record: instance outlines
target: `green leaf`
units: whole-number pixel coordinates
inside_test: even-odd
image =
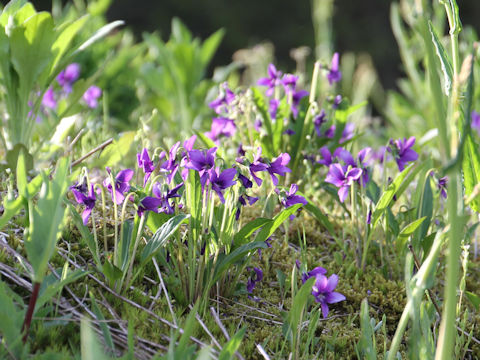
[[[430,21],[428,21],[428,26],[430,34],[432,38],[432,42],[435,48],[436,53],[440,62],[441,68],[443,74],[443,78],[444,90],[446,96],[450,96],[451,89],[453,76],[453,71],[450,58],[448,54],[439,39],[435,29]]]
[[[216,153],[218,157],[223,157],[223,150],[214,143],[211,139],[207,137],[204,133],[194,129],[193,131],[197,136],[206,146],[206,147],[210,149],[210,148],[217,147],[217,151]]]
[[[479,311],[480,309],[480,297],[472,292],[466,291],[465,294],[466,296],[469,300],[474,306],[477,311]]]
[[[21,340],[21,330],[23,321],[24,313],[18,309],[14,302],[14,294],[4,282],[0,280],[0,332],[2,335],[7,347],[18,359],[23,358],[22,353],[24,352]],[[2,355],[2,350],[3,346],[0,346],[0,355]],[[9,357],[4,353],[5,358]]]
[[[106,148],[95,162],[95,166],[104,167],[109,166],[111,167],[115,165],[126,158],[131,148],[134,141],[135,135],[135,131],[130,131],[124,133],[120,135],[118,139],[114,140],[113,143]]]
[[[268,247],[265,241],[256,241],[241,246],[237,248],[233,251],[219,260],[215,267],[214,275],[212,283],[215,283],[219,280],[226,270],[234,264],[241,259],[245,257],[251,252],[255,250],[260,248],[264,249]]]
[[[78,269],[72,272],[69,272],[67,276],[59,280],[52,274],[48,275],[52,277],[53,281],[47,283],[46,278],[42,285],[35,307],[36,309],[40,309],[43,305],[49,301],[67,285],[78,280],[87,275],[90,272]]]
[[[0,25],[5,28],[7,25],[10,16],[12,16],[19,10],[27,3],[27,0],[13,0],[8,2],[8,3],[3,9],[0,16]]]
[[[238,331],[237,332],[228,342],[222,349],[222,350],[219,355],[218,359],[221,360],[229,360],[234,358],[235,354],[235,353],[239,348],[246,331],[246,326]]]
[[[7,162],[7,167],[14,171],[15,171],[18,165],[18,158],[21,151],[23,152],[24,159],[25,163],[25,168],[26,172],[27,172],[33,169],[33,156],[29,153],[27,148],[24,144],[18,143],[12,149],[8,151],[6,156]]]
[[[426,218],[426,216],[421,218],[414,221],[403,228],[397,238],[396,243],[396,248],[398,252],[403,251],[405,247],[407,241],[409,237],[413,235],[413,234]]]
[[[63,158],[58,161],[56,171],[51,181],[44,176],[44,180],[36,207],[29,210],[33,213],[30,222],[29,231],[24,242],[27,254],[34,271],[33,278],[33,282],[41,282],[46,272],[47,264],[54,252],[57,241],[60,236],[64,224],[65,214],[65,208],[63,205],[63,199],[70,183],[68,175],[69,167],[69,159]]]
[[[431,177],[428,172],[425,176],[424,184],[417,207],[417,218],[425,217],[425,220],[418,229],[415,234],[412,238],[412,244],[415,250],[418,250],[421,240],[427,235],[428,229],[430,225],[433,212],[433,204],[434,206],[433,194],[431,186]]]
[[[112,283],[122,278],[123,274],[122,270],[113,264],[110,260],[106,260],[102,267],[102,271],[106,278],[112,282]]]
[[[396,176],[394,180],[387,188],[382,194],[377,204],[376,205],[372,215],[372,223],[374,229],[383,213],[390,205],[395,195],[398,197],[403,193],[413,179],[423,167],[425,165],[420,165],[415,167],[415,164],[411,164]]]
[[[180,214],[171,218],[164,224],[159,228],[148,242],[144,248],[141,255],[141,262],[140,267],[143,267],[155,254],[160,248],[165,246],[168,240],[177,230],[181,224],[186,223],[190,216],[186,214]]]
[[[220,29],[211,35],[203,42],[202,47],[200,53],[200,60],[204,67],[208,65],[216,51],[222,40],[226,32],[222,29]]]
[[[16,171],[18,195],[27,199],[29,198],[28,190],[27,185],[28,181],[27,176],[27,167],[24,153],[23,149],[19,151]]]
[[[304,206],[305,210],[306,210],[316,218],[319,223],[323,225],[328,231],[332,236],[336,237],[335,231],[333,226],[326,215],[315,205],[309,200],[307,200],[308,204]],[[303,196],[301,193],[297,192],[297,195]]]
[[[92,329],[92,325],[86,318],[82,318],[81,323],[81,360],[108,360],[109,358],[104,353],[97,339],[97,335]]]
[[[273,222],[273,220],[265,218],[256,218],[245,225],[235,234],[234,239],[234,246],[236,247],[244,244],[249,241],[248,240],[251,235],[257,230],[259,229],[266,224]]]
[[[255,242],[263,242],[267,240],[275,231],[288,217],[296,212],[303,204],[295,204],[283,210],[272,219],[273,221],[267,225],[262,228],[255,238]]]
[[[357,349],[359,350],[361,355],[361,359],[372,360],[377,359],[377,355],[376,348],[374,344],[375,338],[374,330],[370,321],[369,308],[367,299],[363,299],[361,305],[360,319],[361,333],[360,341],[357,345]]]
[[[164,213],[160,213],[150,212],[147,219],[145,223],[148,228],[154,233],[169,219],[171,218],[171,215],[166,214]]]
[[[188,178],[186,185],[187,207],[191,217],[190,222],[190,231],[191,233],[190,238],[196,241],[198,239],[200,232],[202,217],[202,189],[200,179],[198,172],[193,170],[189,170]]]
[[[89,293],[91,301],[92,307],[92,309],[96,317],[100,322],[99,323],[100,328],[102,331],[104,337],[105,343],[108,348],[110,353],[114,354],[115,352],[115,347],[111,334],[110,330],[108,326],[105,322],[105,318],[103,314],[97,304],[92,292],[90,291]]]
[[[107,35],[113,30],[118,27],[124,24],[124,22],[120,20],[118,20],[105,25],[95,32],[91,37],[78,47],[78,49],[74,52],[76,53],[84,50],[90,46],[94,43]]]

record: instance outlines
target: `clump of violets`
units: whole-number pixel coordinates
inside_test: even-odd
[[[331,304],[346,300],[346,297],[342,294],[334,291],[338,284],[338,275],[334,274],[327,278],[327,270],[322,267],[316,267],[311,271],[307,273],[302,273],[302,282],[305,283],[309,278],[313,277],[315,278],[315,282],[312,288],[312,293],[311,293],[314,297],[316,302],[320,303],[322,312],[323,318],[327,318],[329,313],[329,309],[328,305]]]
[[[418,155],[412,148],[415,143],[415,137],[413,136],[409,138],[400,139],[396,140],[390,139],[387,149],[392,155],[394,158],[400,171],[403,171],[408,162],[412,162],[418,159]]]

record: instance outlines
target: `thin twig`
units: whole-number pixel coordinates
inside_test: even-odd
[[[72,162],[71,167],[73,167],[79,164],[84,160],[94,154],[94,153],[103,149],[109,145],[113,142],[113,138],[110,138],[110,139],[106,141],[100,145],[93,149],[85,155],[80,158],[79,159]]]
[[[264,358],[266,360],[270,360],[270,358],[264,349],[260,344],[256,344],[256,347],[259,352]]]

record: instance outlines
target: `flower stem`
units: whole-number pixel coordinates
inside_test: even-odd
[[[40,282],[34,282],[33,287],[32,295],[31,295],[26,315],[25,314],[24,322],[22,326],[22,333],[24,333],[22,340],[24,344],[26,343],[34,311],[40,288]]]

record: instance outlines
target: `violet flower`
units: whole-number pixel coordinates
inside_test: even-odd
[[[320,137],[321,135],[321,125],[326,122],[326,114],[324,109],[322,109],[318,115],[316,115],[313,121],[317,135],[318,136]]]
[[[294,91],[292,97],[292,99],[291,110],[294,118],[297,118],[299,111],[299,109],[298,109],[301,99],[309,94],[308,91],[304,90],[299,90],[301,91]]]
[[[254,123],[254,129],[258,132],[262,131],[261,130],[262,122],[261,120],[257,118]]]
[[[354,131],[355,127],[354,123],[346,123],[344,128],[342,132],[342,135],[339,141],[340,144],[342,144],[347,141],[353,138]]]
[[[332,58],[330,67],[329,72],[327,75],[327,79],[328,79],[330,85],[333,85],[332,84],[340,81],[342,76],[341,72],[339,69],[339,53],[335,52]]]
[[[215,163],[215,154],[218,148],[214,147],[205,151],[198,150],[194,149],[194,150],[188,152],[189,161],[185,164],[185,168],[194,170],[199,172],[202,187],[204,186],[208,178],[208,171],[214,167]]]
[[[291,172],[291,169],[286,166],[289,162],[291,158],[289,154],[287,153],[282,153],[270,163],[266,169],[270,175],[273,183],[276,187],[278,184],[278,178],[274,175],[277,174],[284,177],[287,172]]]
[[[400,171],[403,171],[406,164],[410,162],[414,161],[418,159],[418,155],[412,148],[415,143],[415,137],[413,136],[408,139],[404,138],[402,141],[402,139],[394,140],[390,139],[390,143],[387,150],[392,153],[393,157],[394,157]]]
[[[45,93],[42,99],[42,105],[44,108],[55,109],[57,105],[57,102],[55,98],[55,93],[52,87],[49,87]]]
[[[98,87],[94,85],[88,88],[83,95],[83,99],[89,108],[96,108],[98,105],[98,99],[101,95],[102,94],[102,90]]]
[[[167,214],[174,214],[174,203],[170,203],[170,199],[181,197],[179,193],[178,195],[178,190],[184,185],[183,183],[177,184],[174,188],[165,190],[167,192],[163,192],[160,184],[156,183],[153,187],[152,191],[155,196],[161,200],[160,208],[160,212]]]
[[[263,162],[262,161],[261,156],[262,150],[260,146],[259,148],[258,146],[256,155],[254,157],[253,162],[249,165],[249,169],[252,176],[254,180],[257,184],[259,186],[261,186],[262,182],[262,178],[261,180],[257,175],[256,177],[256,172],[266,171],[268,167],[268,165]]]
[[[294,93],[298,79],[298,76],[296,76],[292,74],[285,74],[282,79],[282,84],[284,87],[285,92],[287,95],[293,93]]]
[[[228,118],[222,117],[212,118],[211,130],[204,134],[213,141],[217,142],[220,136],[230,137],[234,135],[236,131],[236,126],[233,120]]]
[[[269,102],[269,113],[270,117],[273,121],[276,119],[277,113],[278,108],[280,104],[280,101],[277,99],[271,99]]]
[[[235,94],[228,88],[228,84],[225,82],[221,85],[221,89],[222,88],[220,93],[216,99],[209,103],[209,107],[213,109],[217,114],[226,113],[228,112],[228,106],[234,102],[235,98]]]
[[[260,268],[254,267],[253,266],[254,276],[250,277],[247,282],[247,290],[249,293],[253,293],[252,292],[258,282],[262,281],[263,277],[263,272]]]
[[[471,128],[476,131],[479,135],[480,137],[480,113],[476,112],[477,111],[472,111],[471,114]]]
[[[180,146],[180,141],[178,141],[171,148],[170,147],[168,160],[167,160],[161,164],[160,168],[167,173],[166,180],[167,178],[167,183],[170,184],[176,173],[179,167],[179,165],[176,160],[178,150]],[[160,158],[162,158],[166,155],[163,151],[160,156]]]
[[[86,205],[82,215],[83,224],[87,226],[88,220],[95,205],[96,199],[93,185],[91,184],[87,195],[85,190],[85,192],[79,191],[79,187],[72,187],[71,191],[72,191],[75,198],[78,204]]]
[[[308,202],[304,197],[299,195],[295,195],[298,190],[298,185],[296,184],[291,184],[289,191],[285,194],[285,197],[281,199],[281,202],[284,207],[287,208],[291,206],[297,204],[301,204],[306,205],[309,203]]]
[[[340,95],[336,95],[333,101],[332,107],[333,109],[337,109],[340,104],[342,100],[342,96]]]
[[[282,73],[282,72],[277,70],[275,66],[271,63],[268,67],[268,77],[262,78],[258,80],[257,84],[263,86],[267,86],[268,88],[265,93],[268,97],[272,96],[274,92],[276,86],[278,86],[282,84],[282,79],[281,81]]]
[[[239,174],[238,177],[242,184],[245,189],[252,188],[253,184],[247,177],[242,174]]]
[[[321,159],[316,162],[322,165],[329,166],[332,164],[333,160],[332,154],[327,146],[324,146],[319,149],[320,156],[321,154]]]
[[[142,168],[145,174],[144,179],[144,187],[152,173],[155,169],[155,167],[149,156],[147,148],[143,148],[142,152],[138,154],[137,155],[137,163],[139,168]]]
[[[72,86],[75,81],[79,78],[80,74],[80,65],[77,63],[73,63],[68,65],[65,69],[66,70],[61,71],[57,77],[57,81],[60,86],[62,86],[64,92],[69,94],[72,90]]]
[[[447,192],[446,192],[448,180],[447,176],[445,176],[439,179],[438,180],[437,188],[439,189],[441,195],[445,200],[447,197]]]
[[[125,196],[124,195],[130,188],[129,182],[132,178],[134,174],[134,171],[130,169],[126,169],[119,172],[114,180],[115,186],[115,197],[114,194],[112,185],[110,182],[110,177],[108,177],[104,180],[103,184],[108,190],[111,194],[112,198],[112,201],[116,202],[117,205],[121,204],[124,200]]]
[[[163,204],[163,199],[155,197],[151,197],[147,196],[141,200],[137,210],[137,214],[140,218],[146,211],[152,211],[156,213],[158,213],[158,207]]]
[[[210,179],[212,189],[216,192],[219,197],[221,202],[225,204],[225,200],[223,195],[223,191],[229,187],[233,186],[237,181],[233,180],[237,172],[235,168],[226,169],[219,174],[219,168],[210,170]]]
[[[346,300],[346,297],[342,294],[334,291],[338,283],[338,277],[336,274],[332,274],[329,278],[322,274],[317,274],[315,283],[312,288],[312,294],[315,298],[315,301],[321,305],[322,313],[324,318],[328,317],[329,309],[328,304],[331,304]]]
[[[308,279],[312,277],[316,277],[318,275],[325,275],[327,272],[328,271],[324,268],[319,266],[317,267],[316,267],[312,270],[306,273],[302,273],[302,283],[304,284]],[[297,259],[296,262],[298,261],[297,267],[300,269],[300,263]]]
[[[338,193],[339,198],[342,203],[344,202],[348,194],[349,189],[353,182],[359,179],[362,174],[362,170],[358,168],[349,166],[342,167],[340,164],[336,163],[330,165],[328,174],[327,175],[325,181],[334,185],[339,188]]]

